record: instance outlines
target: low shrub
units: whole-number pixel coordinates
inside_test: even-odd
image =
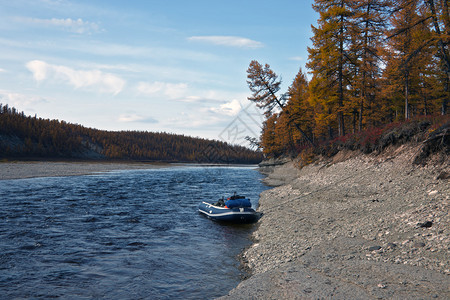
[[[367,154],[371,153],[375,151],[379,153],[391,145],[400,145],[409,142],[423,142],[435,131],[443,126],[448,126],[450,119],[450,114],[443,116],[426,116],[402,122],[396,122],[385,125],[381,127],[372,127],[357,133],[353,133],[338,137],[331,140],[320,141],[313,149],[302,147],[299,152],[300,160],[306,162],[315,160],[314,156],[332,157],[342,150],[360,151]],[[430,151],[434,151],[432,146],[430,146]]]

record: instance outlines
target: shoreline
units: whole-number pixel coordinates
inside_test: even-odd
[[[0,162],[0,180],[27,179],[27,178],[48,177],[56,177],[77,176],[116,171],[123,170],[154,169],[171,167],[173,164],[157,163],[122,162],[96,162],[62,161],[16,161],[14,162]]]
[[[426,298],[449,299],[450,295],[450,188],[448,176],[450,170],[448,157],[441,158],[439,163],[431,162],[425,167],[412,165],[412,160],[418,148],[401,146],[379,156],[347,153],[338,154],[332,163],[323,162],[297,169],[292,161],[264,170],[267,175],[265,183],[274,187],[262,193],[258,210],[264,214],[252,236],[255,243],[243,251],[240,258],[246,270],[250,270],[251,275],[221,299],[297,299],[324,298],[343,299],[366,298]]]
[[[0,181],[43,177],[60,177],[73,176],[90,175],[98,173],[111,172],[123,170],[132,170],[155,169],[183,166],[216,167],[252,167],[257,168],[257,165],[240,164],[231,164],[193,163],[176,163],[154,162],[142,162],[98,161],[67,161],[8,161],[4,162],[0,161]]]

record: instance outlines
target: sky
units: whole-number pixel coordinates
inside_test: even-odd
[[[251,94],[247,84],[247,69],[251,60],[267,63],[283,80],[281,92],[285,92],[300,69],[306,71],[307,47],[311,45],[311,24],[316,25],[318,16],[311,7],[313,0],[232,0],[222,1],[200,0],[134,0],[130,1],[108,0],[0,0],[0,103],[15,107],[26,114],[47,119],[58,119],[92,128],[114,131],[127,130],[166,132],[225,141],[234,144],[244,144],[244,136],[259,137],[263,114],[247,99]]]

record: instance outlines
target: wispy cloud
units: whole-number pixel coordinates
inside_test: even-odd
[[[157,123],[159,122],[155,119],[151,117],[149,117],[134,113],[129,113],[131,114],[123,114],[119,116],[118,121],[121,122],[127,123],[132,122],[151,123]]]
[[[216,115],[201,114],[202,117],[198,117],[201,112],[194,112],[190,113],[186,113],[169,118],[165,120],[160,124],[169,129],[173,130],[174,128],[178,129],[195,128],[209,128],[223,122],[223,117]]]
[[[66,66],[54,65],[38,60],[34,60],[27,63],[26,66],[30,72],[32,72],[34,79],[39,82],[49,80],[64,82],[77,88],[84,88],[93,89],[103,93],[111,93],[115,95],[121,92],[125,85],[125,81],[119,77],[110,73],[105,73],[99,70],[76,70]]]
[[[261,48],[264,46],[263,43],[257,41],[242,37],[232,36],[193,36],[188,38],[189,41],[199,42],[203,42],[216,45],[223,46],[243,48],[248,48],[252,49]]]
[[[301,56],[293,56],[295,57],[291,57],[288,59],[295,61],[302,61],[305,59]]]
[[[210,108],[210,111],[221,114],[229,116],[235,116],[240,112],[242,107],[239,101],[235,99],[232,100],[232,101],[225,103],[221,105],[217,108],[217,107]]]
[[[234,112],[236,108],[236,101],[231,102],[235,107],[228,106],[232,104],[226,103],[227,99],[234,98],[240,94],[238,93],[232,93],[225,91],[211,89],[207,90],[193,87],[186,83],[172,83],[157,81],[153,82],[139,82],[135,89],[139,95],[147,96],[157,100],[169,100],[188,103],[195,103],[201,106],[207,103],[224,103],[222,107],[217,107],[210,109],[206,109],[211,112],[224,114],[225,110],[229,113]]]
[[[189,86],[185,83],[173,83],[161,82],[157,81],[155,82],[139,82],[137,88],[137,89],[140,94],[152,96],[157,95],[163,96],[167,98],[172,100],[181,98],[186,96],[186,93]]]
[[[28,106],[48,102],[47,100],[39,96],[18,93],[6,90],[0,90],[0,103],[7,104],[14,107],[22,109],[24,106]]]
[[[34,25],[41,26],[59,28],[71,32],[80,34],[100,32],[100,27],[97,23],[86,21],[80,18],[76,19],[66,18],[67,19],[50,18],[52,19],[29,18],[16,18],[20,21]]]

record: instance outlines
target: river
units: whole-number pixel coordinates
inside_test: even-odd
[[[197,208],[201,201],[214,201],[235,191],[250,198],[256,208],[259,194],[266,188],[261,182],[262,176],[254,166],[234,167],[179,166],[159,169],[117,171],[92,175],[8,180],[0,180],[0,294],[7,299],[17,298],[152,299],[209,299],[224,295],[239,283],[242,275],[237,256],[250,242],[250,235],[255,225],[230,226],[217,223],[198,215]]]

